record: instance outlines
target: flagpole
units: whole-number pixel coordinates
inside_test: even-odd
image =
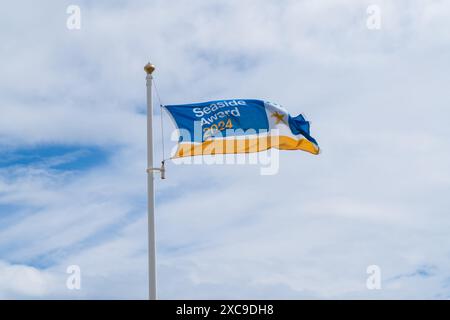
[[[153,150],[153,119],[152,96],[152,81],[153,79],[152,74],[155,69],[154,65],[148,63],[144,68],[147,75],[146,77],[147,95],[147,168],[148,214],[148,254],[149,288],[149,300],[157,300],[156,291],[156,254],[155,231],[154,199],[154,185]]]

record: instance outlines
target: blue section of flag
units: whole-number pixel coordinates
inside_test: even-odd
[[[302,135],[310,141],[318,145],[316,140],[310,135],[310,122],[308,121],[300,114],[299,116],[293,117],[289,116],[289,121],[288,119],[289,126],[293,134],[297,135],[300,134]]]
[[[257,132],[261,130],[269,130],[269,125],[265,108],[264,102],[260,100],[246,99],[235,99],[233,100],[219,100],[200,103],[177,105],[166,105],[165,107],[172,116],[178,128],[186,130],[190,133],[191,141],[200,142],[205,141],[207,137],[206,133],[208,129],[212,128],[219,131],[223,136],[227,136],[228,133],[226,129],[243,130],[242,134],[248,134],[247,130],[251,129]],[[201,135],[195,135],[195,121],[198,121],[202,131]],[[186,136],[180,135],[180,142],[185,142]],[[233,136],[239,135],[239,133],[233,132]]]

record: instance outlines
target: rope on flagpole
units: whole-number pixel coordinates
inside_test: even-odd
[[[155,91],[160,107],[160,123],[161,135],[162,155],[161,168],[160,170],[162,179],[165,179],[165,161],[167,160],[165,157],[164,129],[164,125],[163,116],[164,112],[163,111],[163,104],[159,92],[157,88],[155,78],[153,81],[153,85],[155,89]]]

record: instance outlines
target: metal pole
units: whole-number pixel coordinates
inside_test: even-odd
[[[156,291],[156,253],[155,230],[154,199],[154,190],[153,155],[153,129],[152,125],[153,121],[152,94],[152,74],[155,68],[152,64],[148,63],[144,68],[147,74],[146,78],[147,94],[147,177],[148,199],[148,253],[149,283],[149,300],[157,300]]]

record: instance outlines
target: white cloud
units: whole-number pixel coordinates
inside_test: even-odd
[[[324,151],[318,158],[302,153],[282,153],[279,175],[261,178],[255,166],[178,166],[168,163],[167,181],[157,181],[157,208],[160,290],[162,298],[361,298],[448,298],[448,201],[446,194],[450,183],[448,125],[448,13],[450,6],[444,1],[377,1],[382,10],[382,30],[366,30],[366,1],[235,1],[200,2],[141,1],[109,3],[80,2],[83,23],[80,32],[65,29],[66,3],[42,2],[39,7],[13,3],[4,6],[7,13],[0,24],[2,70],[0,77],[0,143],[3,149],[50,143],[101,146],[115,151],[108,163],[87,173],[56,172],[47,167],[17,167],[0,170],[0,204],[22,205],[19,215],[1,211],[0,230],[0,297],[146,298],[145,152],[145,116],[138,112],[145,109],[144,65],[150,58],[157,67],[155,77],[164,103],[179,103],[229,97],[265,98],[282,103],[293,114],[304,112],[312,121],[312,131]],[[64,288],[66,266],[80,264],[84,278],[81,292],[73,292]],[[384,289],[370,293],[365,287],[366,267],[371,264],[381,265]],[[426,277],[415,271],[425,266],[433,266],[433,273]],[[159,159],[159,117],[155,117],[157,153]],[[27,267],[37,261],[46,265]],[[166,128],[172,128],[166,116]]]
[[[51,274],[29,266],[24,265],[10,264],[0,260],[0,299],[23,298],[37,298],[45,296],[51,291],[54,279]]]

